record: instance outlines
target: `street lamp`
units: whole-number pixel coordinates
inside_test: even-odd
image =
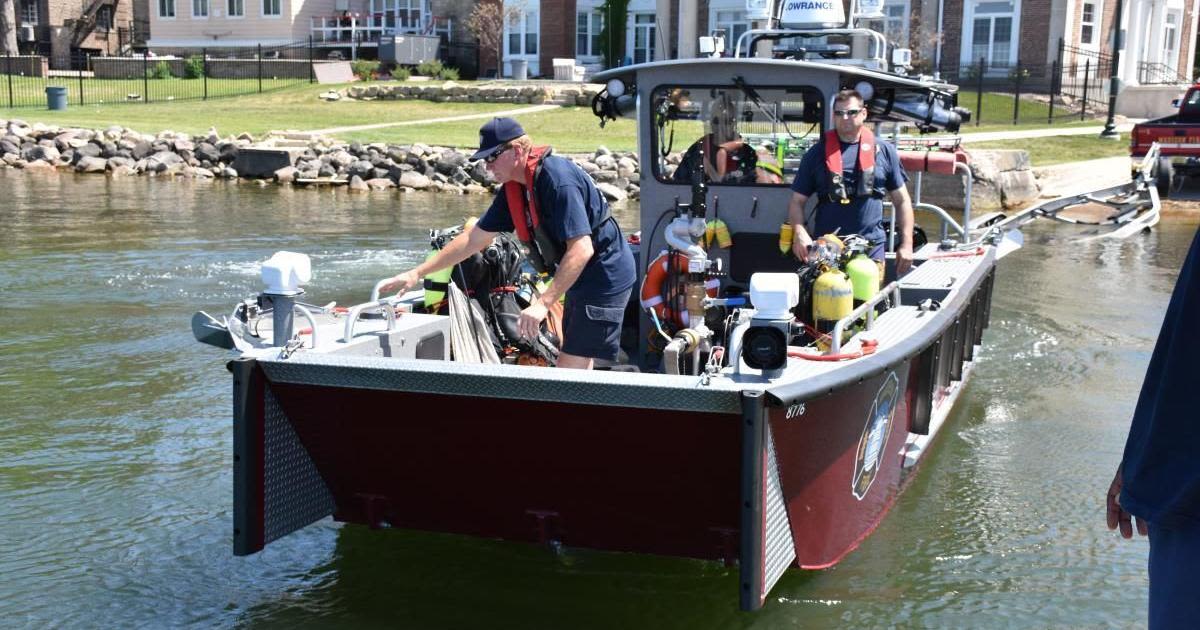
[[[1120,52],[1123,46],[1123,41],[1121,24],[1123,5],[1123,0],[1116,0],[1114,27],[1114,45],[1111,59],[1110,88],[1107,119],[1104,128],[1100,134],[1100,138],[1111,139],[1119,139],[1120,135],[1116,130],[1114,121],[1116,101],[1120,80],[1118,74],[1119,70]]]

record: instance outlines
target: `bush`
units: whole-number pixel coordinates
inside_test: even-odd
[[[152,68],[147,70],[148,78],[155,79],[169,79],[173,77],[170,65],[167,61],[161,60]]]
[[[184,68],[184,77],[188,79],[193,79],[202,78],[205,74],[205,59],[199,55],[190,57],[186,60]]]
[[[368,81],[372,80],[374,74],[379,68],[379,61],[375,60],[360,60],[351,61],[351,66],[353,74],[363,81]]]
[[[430,77],[439,77],[443,69],[443,64],[438,60],[429,61],[423,62],[417,66],[417,73],[420,75]]]
[[[444,80],[452,81],[456,81],[460,78],[458,69],[453,67],[444,67],[440,73],[440,78]]]
[[[391,72],[393,80],[398,81],[407,81],[412,74],[410,69],[405,67],[398,66]]]

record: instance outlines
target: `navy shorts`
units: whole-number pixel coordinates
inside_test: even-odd
[[[632,288],[617,296],[594,299],[580,298],[568,295],[564,308],[564,327],[562,351],[569,354],[582,357],[612,361],[617,360],[620,347],[621,331],[624,314]]]

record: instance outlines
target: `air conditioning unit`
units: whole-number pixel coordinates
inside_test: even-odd
[[[34,42],[36,38],[35,28],[34,25],[28,24],[24,24],[20,26],[18,33],[18,39],[23,42]]]

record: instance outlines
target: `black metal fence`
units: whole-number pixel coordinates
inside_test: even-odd
[[[1107,115],[1108,87],[1112,69],[1110,56],[1060,44],[1058,58],[1048,64],[1017,62],[1013,64],[989,63],[985,58],[967,65],[943,64],[940,77],[960,87],[960,105],[973,110],[973,125],[992,124],[1051,124],[1100,117]]]
[[[144,103],[195,100],[259,93],[314,81],[314,49],[310,40],[281,46],[219,47],[175,51],[172,55],[143,53],[120,57],[78,54],[58,57],[0,55],[0,108],[47,107],[46,87],[67,87],[69,105],[85,105],[123,103]]]

